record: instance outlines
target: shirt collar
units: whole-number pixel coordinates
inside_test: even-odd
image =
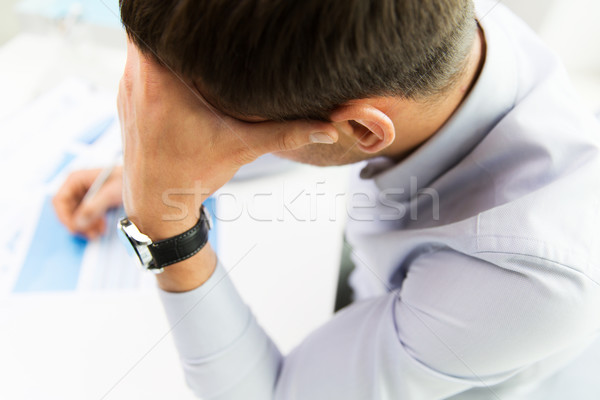
[[[441,129],[425,143],[398,164],[391,166],[389,161],[373,160],[361,171],[361,179],[373,179],[380,190],[392,189],[405,194],[399,200],[407,200],[417,190],[425,187],[467,155],[514,105],[517,91],[517,76],[516,61],[507,38],[499,26],[491,21],[479,22],[486,41],[486,54],[484,64],[477,81],[461,105]]]

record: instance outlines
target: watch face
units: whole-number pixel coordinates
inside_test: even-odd
[[[164,270],[161,268],[156,268],[156,263],[149,249],[149,247],[152,243],[151,239],[147,236],[141,233],[137,227],[127,218],[122,218],[118,224],[119,231],[126,240],[126,245],[133,249],[143,269],[151,271],[158,274]]]

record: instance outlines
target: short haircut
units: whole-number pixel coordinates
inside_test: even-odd
[[[445,92],[457,79],[464,67],[476,33],[476,24],[472,0],[120,0],[121,16],[129,37],[143,52],[156,55],[159,60],[188,80],[199,83],[219,109],[243,116],[256,116],[276,120],[309,119],[327,120],[331,111],[350,100],[378,96],[397,96],[410,99],[425,99]]]

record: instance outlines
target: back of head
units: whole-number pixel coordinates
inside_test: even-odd
[[[476,32],[472,0],[227,0],[120,0],[122,20],[132,41],[143,51],[151,53],[183,77],[198,83],[219,109],[240,115],[282,120],[305,118],[326,120],[331,110],[351,100],[376,96],[396,96],[412,99],[421,99],[438,95],[451,87],[462,71]]]

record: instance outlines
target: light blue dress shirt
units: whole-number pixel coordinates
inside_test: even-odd
[[[183,294],[160,292],[190,387],[204,399],[284,400],[457,399],[517,399],[538,382],[563,367],[597,337],[600,327],[600,126],[578,101],[558,60],[523,23],[500,4],[486,15],[478,14],[487,42],[486,61],[477,83],[461,107],[438,133],[401,163],[394,166],[375,160],[365,167],[352,186],[354,191],[378,198],[374,209],[351,212],[348,231],[357,267],[351,278],[357,300],[332,318],[287,356],[282,355],[258,324],[220,265],[205,286]]]

